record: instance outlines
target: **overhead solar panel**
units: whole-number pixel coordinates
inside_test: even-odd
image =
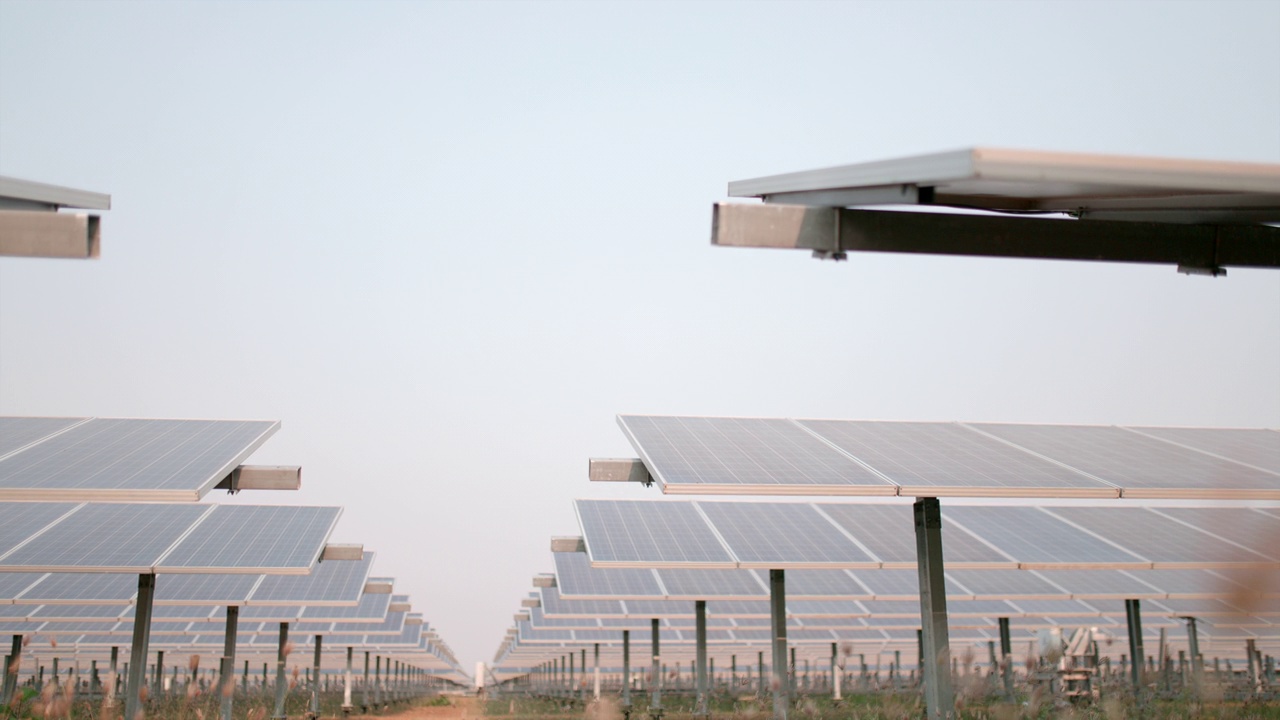
[[[789,597],[834,599],[832,598],[856,598],[868,595],[868,591],[849,572],[842,570],[814,570],[796,569],[787,571],[785,575],[786,590]]]
[[[313,563],[319,556],[342,511],[338,508],[277,506],[216,506],[216,510],[178,543],[157,567],[191,571],[197,568],[219,569],[244,567],[269,568],[294,571],[299,567]],[[227,508],[235,508],[235,512],[227,512]]]
[[[1264,513],[1234,508],[1213,507],[1209,508],[1152,508],[1151,512],[1194,528],[1216,539],[1237,545],[1242,550],[1239,554],[1242,561],[1254,559],[1258,554],[1270,560],[1280,560],[1280,524],[1272,517]]]
[[[1035,507],[983,507],[950,505],[943,510],[944,522],[973,534],[1000,550],[1004,555],[1029,567],[1041,567],[1054,564],[1068,564],[1083,568],[1141,568],[1150,566],[1150,561],[1110,542],[1088,535]]]
[[[1188,528],[1154,512],[1124,508],[1080,508],[1060,507],[1045,511],[1093,534],[1120,545],[1160,566],[1173,568],[1208,563],[1231,564],[1235,563],[1250,564],[1275,563],[1270,557],[1258,551],[1244,549],[1234,544]]]
[[[708,597],[729,597],[758,598],[767,597],[768,589],[755,574],[747,570],[664,569],[657,572],[668,598],[677,598],[704,599]]]
[[[886,567],[914,568],[916,564],[916,545],[913,531],[914,521],[910,505],[836,503],[816,504],[817,509],[852,536]],[[944,508],[943,544],[948,562],[996,568],[1014,566],[1009,557],[979,540],[947,523],[949,507]]]
[[[32,424],[22,437],[45,433],[42,437],[0,457],[0,500],[129,500],[196,501],[225,477],[280,427],[277,421],[230,421],[91,418],[49,434],[51,418],[9,418],[7,425]]]
[[[1175,445],[1118,427],[1086,426],[1053,426],[974,424],[975,428],[1030,451],[1053,459],[1077,470],[1122,487],[1126,497],[1200,498],[1261,497],[1280,488],[1280,475],[1256,469],[1246,465]]]
[[[1274,473],[1280,474],[1280,432],[1270,429],[1233,429],[1166,427],[1136,427],[1128,429],[1159,439]]]
[[[1115,497],[1116,488],[1072,470],[1027,453],[955,423],[884,422],[826,420],[797,420],[807,427],[900,486],[902,495],[933,495],[943,488],[950,495],[1002,496],[1011,491],[1026,495]]]
[[[567,598],[586,599],[615,596],[625,594],[636,597],[643,596],[663,597],[664,593],[654,573],[648,569],[616,568],[592,568],[588,556],[584,553],[553,553],[556,569],[557,585],[561,596]]]
[[[646,558],[662,558],[667,566],[720,564],[731,568],[734,560],[722,546],[695,507],[686,503],[647,502],[620,504],[606,501],[578,500],[575,504],[578,516],[585,533],[589,532],[593,542],[588,543],[587,550],[593,561],[623,564]]]
[[[47,576],[43,573],[0,573],[0,605],[11,602],[15,598],[19,597]]]
[[[285,601],[308,605],[351,605],[359,602],[373,565],[375,553],[366,551],[361,560],[344,560],[322,561],[306,576],[274,576],[266,578],[254,592],[250,600],[251,604],[272,603]]]
[[[771,568],[836,566],[841,567],[878,567],[879,563],[808,504],[698,503],[698,507],[713,524],[719,536],[723,538],[739,561],[741,567]],[[678,503],[661,503],[679,507]]]
[[[192,574],[174,574],[157,579],[154,600],[157,606],[182,604],[205,605],[243,605],[253,591],[267,576],[257,575]],[[136,579],[131,583],[136,587]]]
[[[57,524],[56,530],[43,533],[0,557],[0,565],[21,568],[78,571],[133,572],[136,568],[149,567],[212,507],[193,504],[160,505],[104,503],[81,505],[73,514]]]
[[[46,439],[75,425],[84,422],[87,418],[0,417],[0,460],[25,448]]]
[[[786,494],[800,494],[834,486],[857,488],[860,494],[894,495],[897,491],[894,485],[789,420],[686,417],[618,416],[619,423],[650,471],[669,492],[736,493],[748,486],[779,486]]]
[[[897,422],[648,416],[619,416],[618,421],[642,460],[648,475],[658,482],[665,493],[710,494],[906,496],[1161,498],[1202,499],[1280,499],[1280,453],[1273,430],[1177,429],[975,423]]]
[[[617,600],[570,600],[561,597],[557,588],[539,588],[539,595],[542,605],[542,610],[546,615],[556,617],[588,617],[615,616],[623,614],[622,608]]]

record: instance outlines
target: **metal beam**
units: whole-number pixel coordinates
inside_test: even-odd
[[[314,640],[315,641],[313,663],[311,697],[311,718],[319,718],[320,673],[322,646],[322,635],[316,634]]]
[[[630,630],[622,630],[622,661],[623,673],[622,696],[622,706],[624,717],[629,718],[632,703],[630,689],[631,691],[630,648]]]
[[[660,662],[659,619],[653,618],[651,622],[651,654],[652,658],[650,687],[651,695],[649,710],[650,717],[656,720],[661,717],[663,711],[661,704],[661,692],[662,678]]]
[[[146,681],[146,666],[148,655],[149,634],[153,605],[156,578],[154,574],[139,574],[138,590],[135,603],[135,613],[131,652],[126,693],[125,718],[137,718],[141,708],[142,698],[142,691]]]
[[[652,485],[653,479],[641,459],[614,459],[592,458],[589,461],[589,480],[599,482],[638,482],[646,486]]]
[[[563,537],[551,537],[551,552],[586,552],[586,547],[584,538],[580,536],[567,536]]]
[[[913,513],[917,546],[917,560],[920,590],[923,662],[922,672],[925,694],[927,717],[931,720],[954,717],[954,698],[950,677],[951,665],[941,530],[940,506],[936,497],[917,498],[913,506]]]
[[[298,490],[301,486],[301,466],[257,465],[241,465],[236,468],[214,488],[236,493],[241,490]]]
[[[808,249],[820,256],[841,259],[846,252],[890,252],[995,257],[1170,264],[1189,272],[1220,273],[1223,267],[1280,267],[1280,228],[1241,224],[1205,225],[1109,220],[1059,220],[1036,218],[852,209],[795,205],[760,205],[725,203],[715,205],[711,244],[724,246]]]
[[[694,713],[695,717],[708,717],[707,656],[706,601],[698,599],[695,603],[696,683],[696,702]]]
[[[1131,667],[1131,680],[1135,693],[1141,692],[1143,685],[1143,672],[1145,665],[1145,656],[1141,626],[1140,603],[1138,599],[1125,599]]]
[[[0,210],[0,256],[88,259],[98,258],[100,253],[100,218],[94,215],[14,210]]]

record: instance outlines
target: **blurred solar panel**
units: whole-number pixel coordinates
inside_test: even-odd
[[[948,495],[1001,495],[1005,489],[1020,494],[1040,494],[1048,496],[1116,496],[1115,488],[1064,467],[1034,456],[955,423],[880,422],[829,420],[798,420],[804,425],[900,486],[904,495],[932,495],[945,488]]]
[[[321,605],[351,605],[359,602],[371,571],[375,553],[366,551],[361,560],[333,560],[318,563],[308,576],[271,576],[266,578],[253,594],[251,604],[287,602],[316,606]]]
[[[8,418],[7,426],[30,426],[17,431],[20,441],[31,436],[41,436],[0,457],[0,499],[25,500],[134,500],[188,501],[197,500],[238,466],[279,427],[279,422],[92,418],[56,431],[67,419],[31,418]]]
[[[1270,557],[1258,549],[1245,550],[1235,545],[1194,530],[1154,512],[1124,508],[1084,508],[1058,507],[1047,511],[1153,562],[1168,567],[1204,565],[1228,565],[1232,563],[1256,563],[1270,561]]]
[[[619,423],[650,471],[669,492],[691,492],[706,493],[743,491],[745,486],[766,484],[790,487],[790,492],[802,492],[807,488],[838,486],[857,488],[861,494],[893,495],[897,491],[895,486],[789,420],[685,417],[619,416]]]
[[[1280,476],[1232,461],[1218,458],[1117,427],[1012,425],[974,424],[976,428],[1026,449],[1122,487],[1126,497],[1186,497],[1191,498],[1262,497],[1280,493]]]

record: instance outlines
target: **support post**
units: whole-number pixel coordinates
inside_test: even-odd
[[[141,708],[142,690],[146,681],[146,663],[148,655],[149,632],[153,606],[156,578],[155,574],[140,574],[138,583],[128,681],[126,691],[126,704],[124,717],[130,719],[136,718]]]
[[[787,676],[787,650],[784,569],[770,569],[770,602],[772,641],[772,655],[773,715],[775,720],[786,720],[787,707],[789,700],[789,682]]]
[[[950,676],[950,656],[942,543],[940,506],[936,497],[917,498],[913,506],[913,511],[917,545],[917,560],[919,576],[924,664],[922,668],[927,716],[931,720],[939,720],[954,716],[954,700]]]
[[[1141,692],[1143,685],[1143,670],[1145,654],[1141,626],[1140,603],[1138,599],[1125,599],[1130,656],[1131,680],[1135,694]]]
[[[226,607],[226,620],[224,634],[224,650],[220,681],[221,715],[222,720],[232,720],[234,685],[235,652],[238,629],[238,606],[232,606]]]
[[[1196,617],[1185,617],[1187,624],[1187,630],[1189,651],[1191,666],[1191,681],[1193,686],[1193,690],[1198,693],[1201,685],[1201,676],[1202,670],[1198,642],[1198,633]]]
[[[662,716],[663,710],[661,704],[661,691],[662,679],[660,661],[659,619],[655,618],[651,620],[651,647],[652,659],[651,672],[652,676],[651,687],[651,696],[649,712],[651,718],[656,720]]]
[[[833,691],[833,699],[839,702],[842,698],[842,672],[838,654],[838,644],[833,642],[831,645],[831,679]]]
[[[1001,670],[1006,700],[1012,702],[1014,697],[1013,688],[1012,650],[1009,617],[998,618],[1001,653]]]
[[[345,714],[348,714],[352,708],[352,673],[353,647],[347,646],[346,661],[344,680],[344,691],[342,708]]]
[[[7,707],[16,690],[18,671],[21,663],[22,641],[23,636],[19,634],[13,634],[11,642],[11,652],[7,658],[4,670],[3,695],[0,699],[0,703]]]
[[[631,682],[630,659],[629,655],[630,651],[630,630],[622,630],[622,666],[623,670],[622,699],[622,707],[625,719],[629,717],[632,704],[631,699]]]
[[[286,672],[286,662],[288,646],[288,633],[289,623],[281,622],[279,626],[274,713],[273,720],[287,720],[284,712],[287,687]]]
[[[313,660],[311,704],[311,718],[319,718],[319,713],[320,676],[322,645],[322,635],[317,634],[315,637],[315,643]]]
[[[598,702],[600,698],[601,687],[600,666],[600,647],[599,643],[594,643],[593,665],[594,681],[593,696],[594,700]]]
[[[104,705],[108,708],[113,707],[117,689],[118,663],[119,646],[112,646],[110,657],[110,666],[109,685],[106,691]]]
[[[370,676],[369,672],[370,668],[370,651],[364,651],[364,667],[362,689],[362,711],[367,712],[370,708]]]
[[[698,599],[695,603],[695,637],[696,647],[695,651],[696,663],[695,681],[696,685],[696,702],[694,712],[695,717],[708,717],[707,686],[707,645],[706,622],[706,602]]]
[[[766,686],[764,678],[764,667],[765,667],[763,659],[764,655],[763,651],[758,651],[757,680],[757,693],[759,697],[764,698],[766,691]]]

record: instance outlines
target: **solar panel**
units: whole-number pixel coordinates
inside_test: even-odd
[[[330,561],[318,563],[309,576],[269,576],[257,588],[250,599],[251,604],[286,602],[310,605],[349,605],[359,602],[371,571],[375,553],[365,552],[362,559],[357,561]]]
[[[950,505],[943,510],[944,518],[948,523],[968,531],[988,542],[1010,558],[1029,565],[1044,565],[1054,563],[1072,564],[1081,567],[1149,567],[1149,561],[1114,545],[1084,533],[1037,508],[1029,507],[983,507]],[[1133,514],[1131,509],[1123,509],[1124,513]]]
[[[636,416],[619,416],[618,421],[651,472],[671,492],[678,492],[683,485],[701,486],[690,490],[701,493],[734,492],[746,485],[764,484],[786,486],[793,492],[833,485],[856,487],[863,494],[893,495],[897,491],[893,485],[788,419],[684,418]]]
[[[172,571],[187,571],[197,568],[223,572],[230,568],[248,567],[293,570],[305,566],[309,569],[319,556],[341,512],[340,508],[276,506],[214,506],[215,510],[180,541],[157,566]]]
[[[1269,560],[1280,560],[1280,524],[1272,517],[1263,513],[1240,509],[1215,507],[1211,508],[1168,508],[1150,509],[1156,514],[1177,521],[1240,547],[1239,557],[1243,561],[1255,559],[1258,554]]]
[[[643,416],[618,416],[619,423],[649,472],[666,493],[800,495],[804,494],[1009,497],[1194,498],[1280,499],[1280,433],[1269,430],[1127,428],[1090,426],[899,422]]]
[[[772,568],[835,565],[843,567],[878,566],[878,562],[858,546],[809,504],[707,503],[697,504],[744,567]],[[677,503],[662,503],[678,507]]]
[[[1138,427],[1129,429],[1163,440],[1275,473],[1280,474],[1280,432],[1266,429],[1232,429],[1153,427]]]
[[[91,418],[51,434],[45,431],[66,419],[30,418],[9,418],[8,426],[28,424],[32,427],[19,433],[23,438],[44,433],[41,440],[30,442],[0,458],[0,499],[145,500],[194,501],[223,479],[279,427],[279,422]]]
[[[0,460],[32,444],[45,439],[78,423],[84,422],[88,418],[48,418],[26,417],[0,417]]]
[[[932,495],[944,487],[950,495],[981,487],[981,495],[996,494],[1003,488],[1024,491],[1038,489],[1051,496],[1116,496],[1115,488],[954,423],[879,422],[829,420],[798,420],[804,425],[902,487],[903,495]]]
[[[1280,487],[1280,476],[1231,461],[1217,458],[1117,427],[1008,425],[975,424],[982,431],[1122,487],[1126,497],[1227,497],[1240,494],[1232,491],[1271,491]]]
[[[634,597],[650,596],[661,597],[665,594],[652,570],[646,569],[618,568],[592,568],[588,556],[583,553],[553,553],[556,568],[557,586],[562,597],[578,599],[605,598],[623,595]]]
[[[731,568],[734,559],[724,549],[695,507],[687,503],[641,502],[621,504],[606,501],[576,500],[575,504],[581,525],[590,538],[587,544],[588,553],[593,561],[619,563],[637,562],[642,559],[661,558],[667,566],[718,563]]]
[[[668,598],[704,599],[711,596],[722,597],[765,598],[768,596],[768,589],[755,574],[748,570],[663,569],[657,572]]]
[[[856,598],[868,595],[868,591],[848,572],[843,570],[813,570],[798,569],[787,571],[785,577],[787,596],[795,598]]]
[[[1078,508],[1060,507],[1047,511],[1156,563],[1170,567],[1200,563],[1263,562],[1270,558],[1258,552],[1243,551],[1240,547],[1191,529],[1153,512],[1123,508]]]
[[[192,504],[161,505],[104,503],[84,505],[48,531],[0,557],[0,564],[23,569],[58,569],[70,571],[100,571],[129,572],[150,566],[211,507]]]
[[[905,505],[857,504],[847,503],[822,503],[815,506],[840,527],[853,536],[886,566],[915,567],[916,553],[912,507]],[[962,531],[958,531],[946,522],[950,507],[944,509],[943,544],[948,562],[996,567],[1013,565],[1007,556]]]
[[[188,574],[174,574],[157,579],[154,601],[157,605],[193,604],[198,605],[243,605],[253,591],[267,576],[258,575]],[[136,579],[132,583],[136,587]]]
[[[1059,571],[1044,570],[1034,572],[1073,597],[1089,599],[1144,598],[1163,596],[1164,592],[1154,585],[1143,580],[1151,571],[1138,571],[1131,573],[1113,570],[1063,570]]]

